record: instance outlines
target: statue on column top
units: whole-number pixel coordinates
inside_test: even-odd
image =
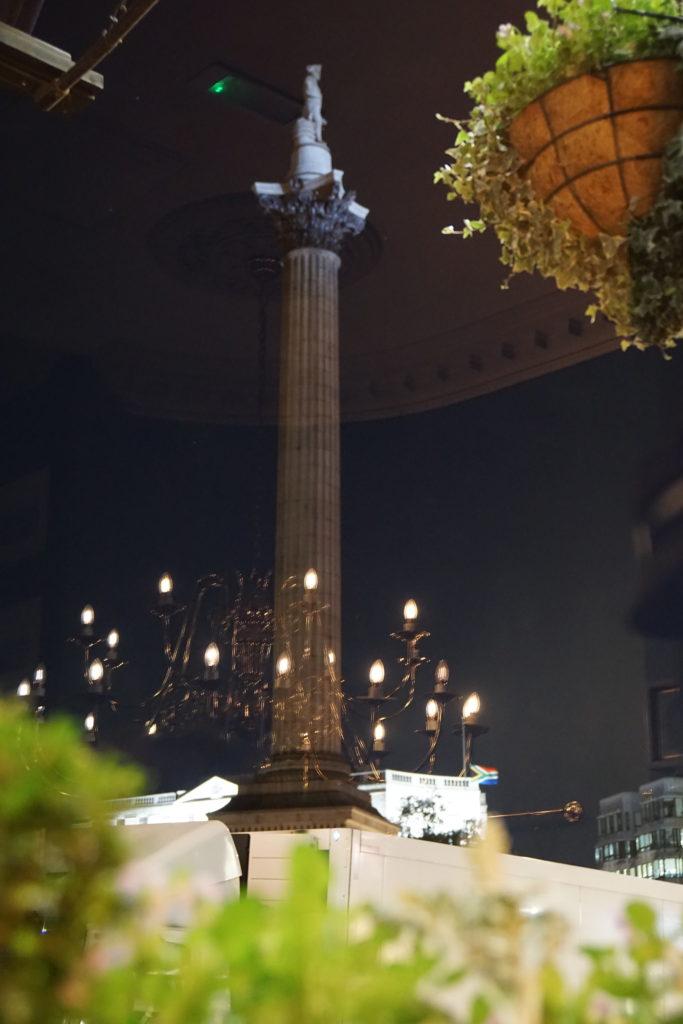
[[[304,102],[302,119],[309,122],[313,130],[314,141],[322,143],[322,129],[325,122],[322,116],[322,94],[319,83],[322,69],[321,64],[311,64],[306,67],[306,74],[304,84]]]
[[[355,193],[345,193],[342,183],[342,172],[333,168],[329,146],[321,139],[325,120],[322,116],[322,94],[319,84],[322,68],[319,63],[306,66],[302,115],[293,124],[293,151],[287,178],[283,183],[255,183],[254,188],[260,204],[273,218],[284,253],[301,248],[327,249],[338,254],[347,236],[359,233],[363,228],[368,211],[355,201]]]
[[[293,153],[288,179],[291,185],[300,185],[332,174],[332,161],[329,148],[322,138],[322,131],[325,121],[322,115],[322,94],[319,84],[322,69],[320,64],[307,65],[304,86],[304,100],[302,114],[295,122],[293,128]]]

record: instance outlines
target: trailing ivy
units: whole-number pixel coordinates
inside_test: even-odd
[[[479,217],[443,231],[467,237],[492,226],[501,244],[501,261],[514,273],[535,271],[555,280],[560,289],[574,288],[595,294],[597,302],[586,310],[593,319],[599,310],[613,321],[625,345],[671,347],[673,336],[683,332],[683,295],[679,298],[676,291],[683,288],[683,274],[674,287],[675,266],[663,281],[658,277],[634,284],[634,277],[643,267],[643,257],[629,254],[629,238],[602,234],[590,239],[566,221],[560,220],[550,206],[536,199],[524,174],[523,161],[509,141],[509,127],[515,116],[543,92],[577,75],[623,60],[675,55],[680,32],[662,27],[663,22],[646,14],[680,15],[678,0],[638,0],[639,14],[618,14],[614,0],[537,0],[537,9],[548,16],[530,10],[525,14],[526,33],[511,25],[500,25],[496,41],[502,52],[493,70],[465,84],[465,92],[476,101],[467,122],[450,121],[459,129],[453,148],[446,151],[450,160],[434,177],[448,188],[448,199],[459,199],[479,206]],[[662,213],[672,232],[674,206],[683,196],[668,200]],[[654,293],[660,280],[659,298]],[[663,333],[658,324],[667,324]]]
[[[675,337],[683,332],[683,137],[679,133],[668,145],[663,163],[662,183],[658,198],[648,214],[630,222],[628,239],[633,282],[632,299],[632,321],[635,332],[644,343],[666,348],[673,347]]]

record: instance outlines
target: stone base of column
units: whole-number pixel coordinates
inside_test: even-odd
[[[251,779],[239,781],[239,792],[225,809],[210,816],[221,821],[233,832],[258,831],[286,831],[321,828],[352,828],[389,834],[398,834],[398,827],[381,816],[372,806],[369,795],[358,790],[349,777],[347,764],[340,757],[336,772],[329,772],[330,765],[325,767],[328,774],[321,779],[314,766],[304,767],[300,759],[295,766],[294,757],[288,758],[283,756]]]

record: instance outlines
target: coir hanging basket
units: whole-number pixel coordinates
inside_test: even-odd
[[[629,218],[647,213],[659,192],[662,156],[666,145],[683,123],[683,79],[677,59],[654,59],[622,63],[576,77],[545,93],[526,108],[511,124],[510,136],[513,146],[527,163],[526,171],[537,197],[552,205],[559,218],[569,220],[581,233],[594,238],[599,232],[625,236]]]

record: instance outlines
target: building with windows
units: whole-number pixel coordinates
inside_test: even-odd
[[[683,778],[665,777],[640,786],[638,793],[626,792],[600,799],[598,821],[598,838],[595,848],[596,866],[608,871],[648,878],[662,879],[683,884]]]

